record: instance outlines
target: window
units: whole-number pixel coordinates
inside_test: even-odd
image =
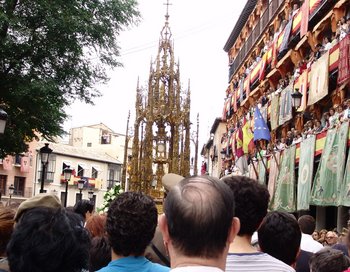
[[[103,131],[102,133],[101,140],[101,144],[110,144],[111,142],[111,134],[107,132],[109,131]]]
[[[6,195],[7,189],[6,191],[7,185],[6,187],[7,179],[7,175],[0,175],[0,192],[2,195]]]
[[[70,168],[71,167],[71,163],[67,161],[64,161],[62,164],[62,173],[64,173],[64,171],[66,168]]]
[[[77,176],[83,177],[84,175],[84,167],[83,169],[82,165],[78,164],[78,171]]]
[[[87,143],[87,147],[92,147],[92,143]]]
[[[24,196],[25,181],[25,177],[17,177],[17,175],[14,179],[14,184],[13,184],[15,188],[14,191],[14,195],[20,196]]]
[[[21,164],[21,155],[16,154],[15,157],[15,164],[16,166],[20,166]]]
[[[92,172],[91,177],[92,178],[93,178],[97,179],[98,177],[98,173],[99,169],[98,171],[97,167],[92,167],[91,174]]]

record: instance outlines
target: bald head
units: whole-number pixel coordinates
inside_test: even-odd
[[[203,257],[214,258],[221,254],[225,247],[228,235],[231,227],[234,214],[234,204],[233,194],[226,184],[215,178],[208,176],[195,176],[183,180],[169,192],[164,205],[164,210],[168,224],[169,233],[175,248],[187,256],[192,257]]]

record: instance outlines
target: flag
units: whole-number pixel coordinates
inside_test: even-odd
[[[309,0],[305,0],[305,1],[302,6],[301,11],[302,9],[302,18],[300,30],[300,38],[301,38],[306,34],[308,30],[309,16]]]
[[[261,62],[261,64],[259,74],[259,80],[262,81],[265,79],[265,73],[267,61],[267,51],[263,56]]]
[[[292,111],[292,99],[291,95],[293,91],[293,82],[292,82],[284,89],[282,91],[280,95],[279,108],[279,125],[282,125],[293,118]]]
[[[12,166],[13,160],[12,156],[8,156],[10,155],[7,156],[4,158],[2,164],[3,162],[3,169],[6,170],[12,170]]]
[[[296,145],[293,145],[288,148],[284,150],[282,160],[274,194],[271,199],[270,206],[270,210],[275,210],[289,212],[295,212],[295,157]]]
[[[265,140],[270,141],[271,139],[271,137],[270,132],[264,119],[258,107],[258,106],[255,107],[254,120],[254,133],[253,138],[254,136],[254,141],[261,140]]]
[[[269,173],[268,186],[267,188],[269,192],[271,197],[274,195],[276,182],[279,172],[279,167],[281,153],[279,152],[275,152],[273,156],[271,157],[270,162]]]
[[[309,135],[309,137],[303,140],[300,145],[300,156],[298,172],[297,195],[297,210],[309,210],[310,196],[312,180],[314,159],[315,144],[316,140],[316,135]]]
[[[334,206],[338,205],[340,195],[340,191],[343,180],[346,156],[346,146],[348,139],[349,122],[344,122],[339,128],[329,129],[327,132],[327,136],[321,159],[316,173],[314,179],[311,196],[311,204],[323,206]]]
[[[281,35],[283,35],[283,38],[281,44],[279,48],[279,53],[283,53],[284,51],[288,50],[288,48],[289,40],[292,28],[292,24],[293,20],[292,17],[288,22],[286,26],[285,25],[284,34],[282,31]]]
[[[342,84],[343,83],[350,78],[350,68],[349,49],[350,39],[350,35],[346,35],[339,43],[339,55],[338,74],[338,84]]]
[[[236,146],[235,151],[236,151],[235,155],[237,159],[238,159],[244,155],[243,146],[243,133],[241,128],[238,128],[237,132],[236,133]]]
[[[254,148],[254,135],[251,130],[249,126],[249,123],[246,119],[242,128],[243,140],[243,150],[244,154],[247,154],[252,152]]]
[[[24,173],[28,173],[30,169],[29,158],[30,157],[22,157],[21,160],[21,166],[20,171]]]
[[[312,105],[317,102],[323,98],[328,94],[329,78],[329,50],[323,54],[316,62],[312,64],[311,68],[310,77],[310,83],[309,90],[308,105]]]

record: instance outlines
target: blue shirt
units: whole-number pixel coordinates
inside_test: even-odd
[[[97,271],[98,272],[126,272],[130,271],[145,272],[167,272],[171,269],[170,268],[162,265],[150,262],[149,260],[142,256],[137,257],[132,256],[126,257],[120,259],[111,261],[107,266]]]

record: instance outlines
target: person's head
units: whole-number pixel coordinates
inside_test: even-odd
[[[235,203],[235,216],[239,218],[240,222],[240,229],[238,233],[239,236],[247,235],[252,236],[253,234],[258,228],[263,219],[266,215],[270,196],[268,191],[265,186],[261,185],[257,181],[244,176],[228,176],[221,179],[223,181],[229,186],[232,191],[234,195]]]
[[[74,206],[74,212],[82,216],[85,221],[92,215],[94,209],[94,205],[91,201],[82,199],[84,200],[79,200]]]
[[[338,241],[338,235],[333,231],[329,231],[326,233],[325,240],[327,244],[327,245],[331,246],[337,243]]]
[[[38,207],[27,210],[21,217],[15,227],[7,247],[7,254],[11,272],[34,271],[39,272],[50,271],[54,272],[69,271],[73,272],[88,268],[90,240],[88,232],[81,224],[81,219],[77,214],[65,211],[63,208],[56,208]]]
[[[157,224],[157,209],[155,204],[151,197],[137,192],[125,192],[120,195],[114,200],[112,202],[109,208],[107,216],[106,229],[109,242],[114,253],[119,256],[139,256],[143,255],[147,246],[151,241],[154,235]]]
[[[319,239],[319,235],[318,231],[314,231],[312,234],[312,238],[316,241]]]
[[[314,232],[316,225],[315,219],[310,215],[304,215],[300,217],[299,216],[298,222],[299,226],[302,233],[311,235]]]
[[[269,254],[274,257],[291,266],[295,264],[297,256],[299,252],[301,237],[301,232],[297,220],[291,215],[285,212],[274,211],[267,214],[258,230],[258,235],[259,245],[262,251]]]
[[[332,116],[335,114],[335,110],[332,108],[330,108],[329,111],[329,115]]]
[[[342,251],[336,249],[330,248],[325,248],[321,250],[312,255],[309,261],[310,267],[310,272],[341,272],[349,268],[350,264],[350,259],[342,253]]]
[[[57,208],[61,208],[62,206],[60,201],[56,195],[52,194],[42,194],[42,193],[27,199],[20,204],[17,210],[14,218],[16,222],[18,222],[22,215],[27,211],[33,208],[42,207]]]
[[[98,270],[108,265],[108,264],[111,260],[111,249],[106,236],[97,236],[91,239],[91,246],[89,252],[89,272],[93,272]]]
[[[182,180],[181,182],[170,191],[164,203],[164,214],[160,218],[159,223],[165,243],[168,248],[173,265],[172,255],[182,256],[185,258],[196,258],[208,260],[222,260],[222,269],[224,269],[226,256],[230,244],[233,240],[239,228],[239,220],[234,217],[234,202],[233,193],[225,183],[213,177],[207,176],[194,176]]]
[[[0,210],[0,256],[2,256],[6,255],[6,247],[10,239],[11,235],[12,234],[15,221],[14,222],[15,211],[9,208],[5,207],[1,207]]]
[[[91,235],[91,237],[102,236],[106,235],[105,234],[106,216],[105,214],[98,214],[96,213],[89,217],[86,221],[85,228],[88,229]]]

